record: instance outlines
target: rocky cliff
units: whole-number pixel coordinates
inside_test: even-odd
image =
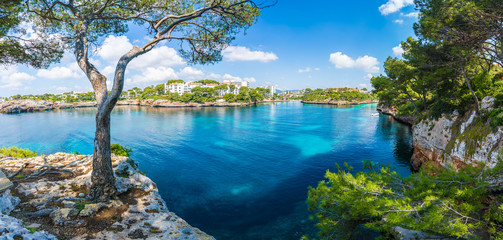
[[[174,213],[168,211],[166,204],[161,197],[154,182],[144,175],[137,169],[137,165],[133,160],[126,157],[113,156],[112,160],[119,194],[116,199],[106,203],[95,203],[88,200],[86,196],[89,192],[92,167],[92,156],[58,153],[51,155],[44,155],[25,159],[4,157],[0,156],[0,167],[14,184],[10,189],[0,193],[0,239],[181,239],[197,239],[210,240],[215,239],[196,228],[192,227]]]
[[[392,107],[385,106],[381,104],[380,103],[377,107],[377,111],[383,114],[392,116],[394,119],[398,121],[406,124],[412,126],[415,120],[415,117],[413,116],[401,116],[397,115],[397,111],[398,112],[396,108]]]
[[[438,119],[432,119],[424,120],[414,125],[412,131],[414,152],[411,160],[411,164],[414,169],[418,169],[424,162],[432,162],[444,167],[452,167],[457,168],[464,165],[480,162],[485,164],[490,167],[494,166],[498,162],[498,157],[503,149],[503,127],[491,127],[473,112],[470,112],[462,116],[456,112],[448,115],[444,114]],[[482,102],[481,111],[482,114],[492,109],[494,105],[494,98],[490,97],[485,97]]]

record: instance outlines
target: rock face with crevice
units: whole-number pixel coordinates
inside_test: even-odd
[[[137,165],[133,160],[126,157],[112,156],[113,165],[119,193],[118,198],[107,203],[95,203],[88,200],[84,197],[89,193],[92,165],[91,156],[58,153],[51,155],[44,155],[26,159],[0,158],[0,167],[9,176],[21,169],[17,175],[11,178],[14,185],[0,194],[0,239],[13,239],[17,238],[28,239],[215,239],[198,229],[191,226],[175,214],[168,211],[166,204],[161,197],[154,182],[144,175],[137,169]]]
[[[470,112],[462,116],[455,112],[448,115],[444,114],[440,118],[424,120],[413,126],[413,142],[414,152],[411,160],[411,164],[414,169],[419,169],[422,164],[426,162],[432,162],[444,167],[452,167],[456,168],[470,164],[483,163],[490,167],[495,166],[501,153],[503,145],[503,127],[499,127],[493,128],[476,116],[475,112]],[[492,110],[494,99],[490,97],[487,97],[482,100],[481,113]]]

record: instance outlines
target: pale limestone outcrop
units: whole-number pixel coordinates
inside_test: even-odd
[[[398,116],[397,114],[398,110],[394,107],[384,106],[386,105],[380,104],[376,108],[378,112],[379,112],[382,114],[389,115],[393,117],[394,119],[398,121],[412,126],[415,121],[416,120],[414,116]]]
[[[77,102],[73,103],[57,102],[34,100],[16,100],[12,101],[0,102],[0,113],[13,113],[34,112],[51,110],[90,107],[96,107],[96,102]],[[121,106],[125,105],[136,106],[161,107],[170,107],[174,108],[181,107],[232,107],[253,105],[251,102],[243,103],[214,102],[197,103],[189,102],[190,103],[180,102],[174,102],[166,100],[159,100],[147,99],[142,101],[138,100],[126,100],[118,101],[116,105]]]
[[[455,240],[455,238],[451,238],[440,236],[433,235],[418,231],[411,230],[399,227],[395,227],[392,232],[394,237],[398,240],[415,240],[419,239],[424,240]]]
[[[431,161],[445,167],[457,167],[469,164],[480,162],[487,164],[487,166],[492,167],[497,163],[501,151],[503,144],[503,127],[498,127],[493,129],[485,123],[480,122],[475,112],[471,112],[462,117],[456,112],[449,115],[443,115],[438,119],[432,119],[424,120],[413,126],[413,142],[414,152],[411,161],[413,169],[419,169],[423,162]],[[491,97],[486,97],[482,102],[484,103],[481,108],[482,112],[487,111],[493,108],[495,104],[491,104]]]
[[[16,100],[12,101],[0,102],[0,113],[14,113],[31,112],[44,111],[58,109],[76,108],[89,107],[93,107],[97,104],[93,102],[83,102],[67,103],[59,101],[54,102],[50,101],[34,100]]]
[[[11,173],[24,166],[23,170],[24,178],[16,178],[13,188],[0,195],[0,203],[9,202],[10,216],[0,213],[0,239],[12,237],[17,234],[28,239],[55,239],[60,238],[73,239],[215,239],[198,229],[191,226],[175,214],[168,211],[166,204],[160,195],[154,182],[139,171],[136,164],[133,160],[126,157],[112,156],[113,165],[120,194],[117,200],[113,200],[109,203],[93,203],[80,196],[89,192],[92,165],[91,156],[58,153],[52,155],[35,157],[26,159],[5,158],[0,160],[0,167]],[[18,218],[22,218],[26,226],[38,224],[35,235],[25,228]],[[30,178],[30,176],[45,171],[47,165],[54,173],[46,174],[39,177]]]

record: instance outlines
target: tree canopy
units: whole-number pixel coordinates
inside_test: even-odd
[[[375,90],[384,104],[397,107],[400,114],[422,116],[437,116],[457,110],[463,113],[473,108],[478,115],[479,111],[480,100],[487,95],[497,96],[503,94],[501,77],[497,77],[502,71],[503,44],[503,2],[496,0],[479,1],[467,0],[416,0],[416,8],[420,11],[419,20],[414,26],[418,40],[410,37],[400,45],[405,51],[402,59],[388,58],[385,64],[386,75],[375,77],[371,80]]]
[[[0,64],[4,65],[21,63],[30,65],[37,68],[46,67],[51,63],[57,61],[62,57],[63,51],[63,43],[53,36],[44,34],[38,31],[37,27],[29,26],[27,22],[23,22],[23,18],[26,17],[25,11],[26,9],[22,0],[5,0],[0,3]]]

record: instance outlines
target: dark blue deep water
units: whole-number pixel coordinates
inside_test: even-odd
[[[375,112],[375,105],[367,105],[340,107],[324,105],[309,105],[298,102],[260,104],[256,107],[184,109],[136,107],[117,107],[112,114],[112,142],[128,146],[134,150],[132,157],[140,163],[140,168],[155,181],[170,210],[182,217],[190,224],[220,239],[297,239],[304,234],[315,232],[314,224],[309,220],[305,202],[308,186],[315,186],[328,168],[334,170],[335,163],[342,164],[347,161],[357,171],[363,169],[362,159],[396,165],[397,171],[404,175],[410,174],[409,162],[412,152],[410,129],[387,116],[371,117],[371,113]],[[0,146],[16,146],[35,150],[42,154],[77,151],[83,154],[92,154],[93,145],[95,108],[19,114],[0,114]]]

